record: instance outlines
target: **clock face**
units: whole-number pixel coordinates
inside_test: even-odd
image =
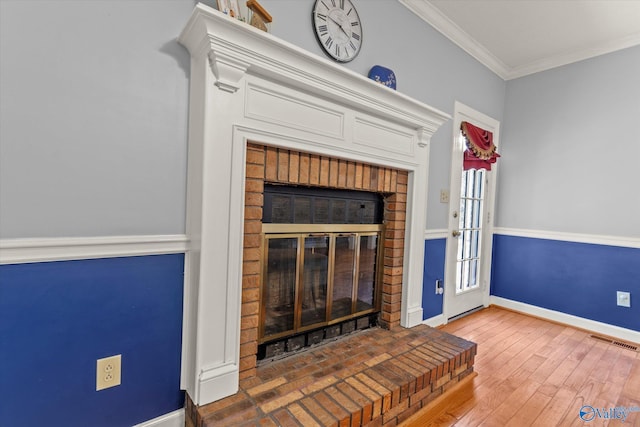
[[[360,19],[355,8],[350,0],[316,0],[312,15],[315,32],[318,41],[326,53],[332,58],[340,62],[346,62],[350,61],[356,57],[360,50],[362,42],[362,29]]]

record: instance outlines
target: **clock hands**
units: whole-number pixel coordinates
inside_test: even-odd
[[[329,14],[328,18],[336,24],[345,35],[348,38],[350,38],[350,36],[344,29],[341,24],[332,17]]]

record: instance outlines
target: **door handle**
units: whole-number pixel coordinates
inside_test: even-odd
[[[457,230],[453,230],[455,231],[452,231],[452,236],[455,237],[459,237],[461,234],[461,232]]]

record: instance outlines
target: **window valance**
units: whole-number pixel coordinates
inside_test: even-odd
[[[465,138],[467,148],[464,153],[463,166],[464,170],[475,169],[482,169],[491,170],[491,165],[496,162],[499,155],[496,151],[496,147],[493,142],[493,133],[473,125],[468,122],[461,122],[461,131]]]

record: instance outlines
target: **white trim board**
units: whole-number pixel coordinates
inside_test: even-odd
[[[494,227],[494,234],[510,236],[543,239],[572,242],[623,247],[636,248],[640,248],[640,238],[620,236],[595,235],[552,231],[534,230],[499,227]]]
[[[144,235],[140,236],[115,236],[60,238],[40,238],[6,239],[0,240],[0,264],[13,264],[102,258],[182,253],[187,251],[188,241],[186,235]]]
[[[431,327],[436,327],[441,326],[447,323],[445,318],[443,314],[441,314],[432,317],[423,321],[422,324],[424,324]]]
[[[431,230],[425,230],[424,233],[424,239],[427,240],[446,239],[448,236],[448,230],[446,229],[433,229]]]
[[[164,415],[133,426],[134,427],[184,427],[185,423],[185,413],[184,409],[180,409]]]
[[[568,314],[532,305],[491,295],[490,300],[490,304],[527,314],[552,321],[616,338],[633,343],[640,343],[640,331],[636,331]]]

